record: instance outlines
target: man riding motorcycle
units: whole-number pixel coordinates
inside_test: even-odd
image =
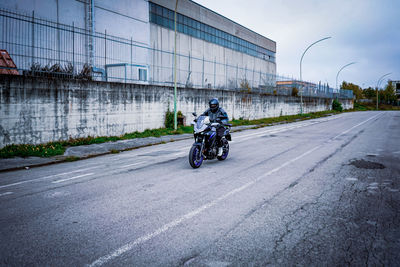
[[[209,101],[209,109],[208,109],[201,115],[204,116],[208,116],[211,122],[228,123],[229,119],[227,114],[223,109],[219,107],[219,102],[217,98],[214,98]],[[218,148],[218,156],[221,156],[223,152],[222,144],[221,139],[223,136],[225,131],[225,127],[220,124],[217,128],[216,131],[217,135],[216,139]]]

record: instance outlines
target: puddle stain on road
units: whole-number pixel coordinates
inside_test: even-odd
[[[356,168],[369,169],[384,169],[385,167],[383,164],[375,162],[365,160],[361,159],[362,160],[354,160],[350,162],[350,165],[352,165],[356,167]]]

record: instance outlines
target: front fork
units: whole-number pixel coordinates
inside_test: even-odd
[[[203,154],[203,150],[205,142],[205,138],[204,137],[200,146],[200,153],[197,154],[197,160],[201,160],[200,159]]]

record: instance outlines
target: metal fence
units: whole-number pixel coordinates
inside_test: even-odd
[[[111,35],[105,31],[104,33],[93,33],[73,25],[67,25],[38,18],[33,14],[23,14],[0,9],[0,49],[7,50],[17,67],[20,74],[38,76],[62,77],[115,82],[152,84],[159,85],[173,85],[174,77],[174,56],[173,51],[158,50],[136,42],[132,39],[126,39]],[[341,90],[335,93],[333,89],[328,87],[304,82],[302,86],[297,86],[298,82],[293,79],[265,72],[260,69],[253,68],[226,61],[222,62],[205,58],[198,58],[177,52],[177,79],[179,87],[220,89],[256,92],[274,95],[301,95],[306,96],[352,98],[352,91],[346,90]],[[288,86],[278,86],[281,81],[289,82]],[[293,91],[293,87],[297,87],[298,93]]]

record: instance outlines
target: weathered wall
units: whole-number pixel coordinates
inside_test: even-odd
[[[114,83],[67,80],[40,78],[29,78],[21,76],[10,76],[0,75],[0,148],[10,144],[20,144],[24,143],[35,144],[58,140],[90,136],[106,136],[121,135],[125,133],[163,127],[165,115],[168,108],[173,109],[173,88],[156,86]],[[275,96],[241,93],[233,91],[201,89],[190,89],[178,88],[178,96],[177,107],[187,118],[187,124],[192,118],[191,112],[195,111],[199,113],[207,108],[209,98],[218,97],[230,118],[242,118],[252,119],[299,113],[300,101],[298,97]],[[331,99],[311,98],[304,97],[304,112],[312,112],[330,109],[331,105]],[[343,102],[345,108],[352,108],[352,101]]]

